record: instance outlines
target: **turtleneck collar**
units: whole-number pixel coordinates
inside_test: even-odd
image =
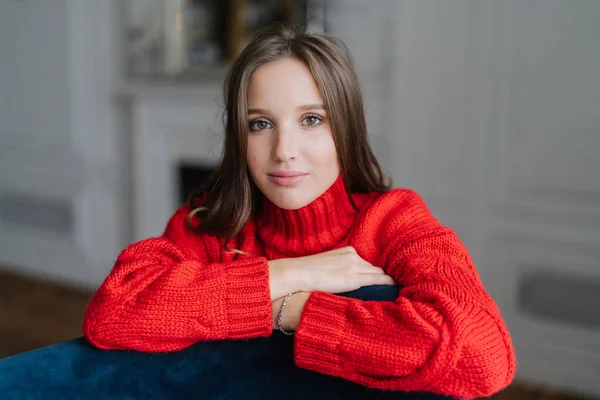
[[[343,241],[352,226],[356,215],[356,211],[349,200],[341,174],[335,182],[321,195],[311,203],[297,210],[288,210],[280,208],[263,196],[263,208],[257,221],[257,233],[262,240],[268,253],[288,257],[298,257],[323,252],[331,249]]]

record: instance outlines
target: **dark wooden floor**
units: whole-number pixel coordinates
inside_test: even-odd
[[[82,317],[87,303],[91,297],[91,293],[50,283],[5,273],[0,271],[0,358],[16,354],[80,336]],[[578,400],[582,398],[520,383],[516,383],[503,392],[493,396],[492,400]]]
[[[92,294],[70,288],[0,272],[0,358],[19,353],[76,337],[81,336],[81,322],[86,305]]]

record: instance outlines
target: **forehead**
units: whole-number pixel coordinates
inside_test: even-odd
[[[322,99],[315,81],[310,70],[306,64],[298,60],[290,58],[283,58],[260,66],[251,76],[248,89],[248,107],[273,108],[278,109],[286,107],[296,107],[305,104],[313,103],[318,104],[322,103]]]

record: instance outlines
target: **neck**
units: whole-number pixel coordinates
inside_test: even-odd
[[[264,197],[263,209],[257,223],[258,233],[269,253],[278,254],[282,256],[296,257],[319,253],[334,248],[345,239],[353,223],[356,215],[356,211],[349,199],[341,174],[328,190],[308,205],[296,210],[288,210],[280,208]]]

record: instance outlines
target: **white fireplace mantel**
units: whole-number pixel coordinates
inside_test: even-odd
[[[220,158],[222,146],[221,101],[220,82],[207,82],[191,89],[165,88],[149,88],[136,92],[132,107],[132,189],[133,237],[135,241],[161,234],[173,212],[179,207],[177,180],[177,166],[183,162],[209,166],[216,166]]]

